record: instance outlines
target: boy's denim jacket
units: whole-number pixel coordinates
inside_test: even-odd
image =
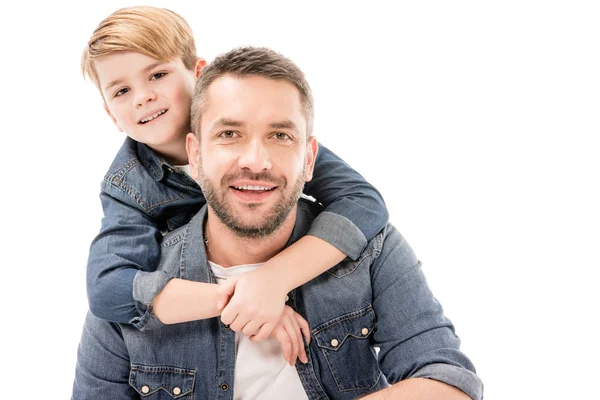
[[[142,293],[158,294],[170,279],[163,272],[156,272],[136,277],[140,271],[153,272],[160,257],[160,241],[163,234],[187,223],[205,203],[201,190],[195,181],[160,158],[148,147],[127,137],[103,180],[100,196],[104,213],[100,232],[91,245],[87,270],[87,287],[90,309],[93,314],[108,321],[133,324],[137,329],[146,329],[146,323],[150,317],[149,303],[133,296],[132,290],[134,278]],[[307,233],[327,241],[349,256],[352,260],[356,260],[366,245],[387,223],[388,213],[382,198],[378,191],[342,160],[320,144],[312,181],[306,184],[304,191],[328,207],[315,220]]]
[[[428,288],[420,263],[405,240],[393,226],[388,224],[365,248],[356,260],[347,259],[320,276],[290,292],[287,304],[307,320],[311,330],[311,341],[307,349],[309,364],[295,363],[300,379],[309,399],[354,399],[409,377],[420,377],[438,380],[459,388],[473,399],[481,400],[483,388],[472,364],[459,349],[459,340],[450,321],[444,316],[442,308]],[[88,314],[79,350],[73,399],[118,399],[133,398],[164,399],[180,398],[193,399],[234,399],[235,332],[223,325],[218,317],[141,331],[130,325],[110,323]],[[185,226],[164,236],[159,270],[166,276],[204,282],[216,282],[206,258],[202,228],[206,213],[206,206]],[[320,211],[314,204],[300,200],[295,225],[288,246],[308,232],[312,221]],[[161,325],[154,315],[147,324]],[[143,302],[152,300],[140,292]]]

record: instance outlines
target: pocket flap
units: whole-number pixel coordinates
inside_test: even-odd
[[[196,371],[187,369],[169,366],[152,366],[132,364],[129,379],[129,383],[142,397],[150,395],[162,389],[169,394],[175,399],[193,393]]]
[[[318,327],[314,331],[318,347],[334,351],[338,351],[350,336],[358,339],[364,339],[370,336],[373,330],[375,321],[375,313],[370,305],[367,308],[344,315],[327,322]]]

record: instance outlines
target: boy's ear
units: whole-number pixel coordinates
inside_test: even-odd
[[[196,63],[194,69],[196,79],[197,78],[198,78],[200,74],[202,69],[207,65],[207,62],[203,59],[199,57],[196,59]]]
[[[188,133],[186,137],[186,148],[192,177],[197,181],[200,177],[198,172],[199,166],[199,141],[194,133]]]
[[[305,181],[308,182],[312,180],[314,168],[318,152],[318,143],[316,137],[311,135],[308,139],[307,146],[306,164],[305,173]]]
[[[104,109],[113,122],[120,132],[124,132],[124,131],[110,111],[109,107],[104,102]]]

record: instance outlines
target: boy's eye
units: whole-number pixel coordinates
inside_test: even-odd
[[[151,80],[158,80],[168,74],[164,72],[160,72],[152,75]]]
[[[130,90],[127,88],[123,88],[121,89],[114,94],[114,97],[118,97],[123,95],[127,93]]]

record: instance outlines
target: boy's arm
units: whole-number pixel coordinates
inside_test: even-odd
[[[144,328],[150,311],[145,304],[135,301],[133,295],[134,280],[138,271],[155,272],[160,257],[160,245],[161,233],[153,221],[141,211],[116,199],[103,191],[100,196],[104,212],[100,233],[96,237],[91,244],[87,268],[87,288],[90,310],[97,317],[110,322],[133,324],[140,329]],[[145,277],[146,284],[158,293],[170,279],[167,275],[161,272],[156,272]]]
[[[233,296],[221,316],[223,323],[227,324],[234,320],[243,327],[246,323],[257,329],[256,340],[263,340],[269,335],[283,309],[286,294],[291,290],[309,281],[339,263],[347,256],[354,260],[358,258],[368,242],[386,226],[388,213],[380,193],[359,174],[324,146],[319,145],[312,181],[306,183],[305,191],[327,207],[313,222],[307,235],[268,261],[260,268],[248,274],[236,282],[232,280],[221,289],[226,295]]]
[[[334,246],[354,261],[358,258],[368,242],[374,238],[387,224],[389,215],[381,194],[356,171],[336,155],[320,143],[312,180],[306,183],[304,192],[312,196],[319,202],[325,206],[325,210],[313,221],[308,235],[316,236]]]
[[[96,237],[91,246],[87,272],[88,295],[91,312],[96,316],[107,321],[130,324],[141,330],[158,328],[165,324],[175,323],[214,317],[221,313],[217,308],[217,285],[176,279],[161,270],[157,270],[160,258],[160,242],[162,235],[152,219],[141,211],[118,200],[102,191],[101,198],[105,215],[100,234]]]

